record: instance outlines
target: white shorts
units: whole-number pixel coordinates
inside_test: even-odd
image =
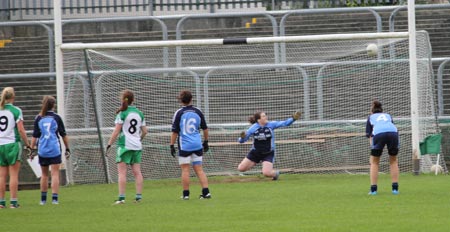
[[[195,154],[193,154],[187,157],[182,157],[180,156],[178,157],[179,165],[186,164],[191,164],[192,162],[192,165],[201,165],[202,163],[202,156],[198,156]]]

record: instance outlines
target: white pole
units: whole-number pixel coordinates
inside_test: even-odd
[[[386,32],[382,33],[369,33],[347,34],[310,35],[304,36],[293,36],[271,37],[253,37],[242,39],[236,39],[236,44],[252,44],[269,43],[292,42],[328,41],[345,40],[368,39],[407,38],[410,34],[407,32]],[[220,45],[227,43],[222,39],[207,39],[203,40],[194,39],[190,40],[176,40],[154,41],[117,42],[89,43],[66,43],[59,48],[66,50],[100,49],[108,49],[121,48],[125,47],[130,48],[157,47],[193,46]]]
[[[419,117],[418,112],[419,108],[418,103],[418,90],[417,67],[416,40],[415,10],[415,4],[414,0],[408,0],[408,20],[409,42],[409,47],[410,69],[410,81],[411,103],[411,112],[412,146],[412,155],[414,166],[414,173],[418,174],[420,169],[419,164],[420,155],[421,157],[419,146],[420,139],[419,134]]]
[[[57,96],[57,102],[58,114],[62,117],[63,121],[65,119],[64,90],[63,66],[63,60],[61,47],[62,43],[62,38],[61,5],[61,0],[54,0],[54,31],[55,37],[54,35],[55,43],[55,68],[56,74]]]
[[[440,158],[440,154],[437,155],[436,166],[435,175],[437,175],[440,170],[438,169],[440,169],[439,162]]]
[[[65,108],[64,89],[63,66],[63,62],[61,46],[62,42],[62,32],[61,0],[55,0],[53,5],[54,17],[54,28],[55,50],[55,61],[56,81],[57,105],[58,113],[64,121],[65,117]],[[66,177],[67,183],[70,183],[71,179],[69,176],[71,175],[66,160],[63,154],[63,159],[64,165],[63,169],[66,169]],[[64,143],[61,143],[63,153],[65,150]]]

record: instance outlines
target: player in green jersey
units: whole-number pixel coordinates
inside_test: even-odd
[[[134,106],[130,105],[134,102],[134,95],[132,91],[128,90],[124,90],[121,95],[122,106],[116,111],[115,127],[107,146],[107,152],[118,137],[117,146],[116,161],[118,165],[118,175],[119,197],[115,204],[121,204],[125,203],[125,191],[126,185],[127,165],[131,165],[132,171],[135,178],[136,192],[135,202],[140,202],[142,198],[143,178],[140,167],[142,151],[142,144],[141,142],[147,133],[147,130],[143,113]]]
[[[21,109],[13,105],[15,97],[14,89],[11,87],[7,87],[2,90],[0,101],[0,208],[6,208],[5,204],[6,181],[9,174],[10,202],[10,208],[19,208],[17,193],[18,191],[18,182],[22,151],[22,142],[29,150],[30,146],[23,124],[23,117]]]

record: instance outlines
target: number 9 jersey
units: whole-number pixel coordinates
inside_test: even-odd
[[[122,130],[121,130],[117,144],[119,147],[123,147],[128,150],[132,150],[137,151],[142,150],[141,135],[141,127],[146,126],[146,125],[143,113],[134,106],[128,106],[127,110],[118,113],[115,120],[115,124],[122,124]]]
[[[9,103],[10,104],[5,104],[4,110],[0,110],[0,145],[2,145],[14,143],[20,141],[20,136],[17,129],[16,125],[19,121],[23,120],[23,117],[21,109]]]
[[[199,129],[207,130],[207,125],[203,113],[197,108],[191,105],[185,106],[176,111],[174,116],[172,126],[172,132],[178,133],[178,144],[181,151],[197,151],[202,149],[202,145],[201,136]]]

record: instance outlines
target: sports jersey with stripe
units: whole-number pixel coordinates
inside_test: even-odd
[[[12,143],[21,141],[19,133],[17,127],[17,123],[22,120],[23,120],[23,117],[21,109],[9,103],[5,104],[5,105],[3,110],[0,110],[0,145],[10,144]]]
[[[117,142],[117,145],[124,148],[128,150],[133,150],[135,151],[142,150],[141,135],[141,127],[146,125],[144,114],[138,109],[134,106],[128,106],[127,110],[119,112],[116,117],[115,124],[122,124],[122,129],[119,135],[119,138]]]
[[[59,136],[66,136],[65,126],[60,116],[52,111],[48,111],[44,117],[37,115],[35,119],[34,124],[33,137],[38,139],[38,152],[39,156],[47,158],[57,157],[57,156],[61,155],[61,146]]]
[[[396,127],[393,123],[392,117],[389,114],[385,113],[375,113],[371,115],[368,118],[366,125],[366,136],[368,137],[372,137],[378,134],[388,132],[398,132]]]
[[[255,123],[246,131],[245,138],[239,138],[238,142],[243,143],[247,141],[251,136],[255,140],[253,141],[252,150],[255,150],[260,153],[263,153],[275,150],[275,138],[274,129],[281,127],[289,126],[294,122],[294,118],[290,118],[284,121],[269,121],[265,126],[261,126],[259,123]]]
[[[200,128],[204,130],[208,128],[203,114],[199,109],[191,105],[185,106],[176,111],[173,118],[172,127],[172,132],[178,133],[178,145],[181,151],[197,151],[202,149],[202,143],[200,131]]]

